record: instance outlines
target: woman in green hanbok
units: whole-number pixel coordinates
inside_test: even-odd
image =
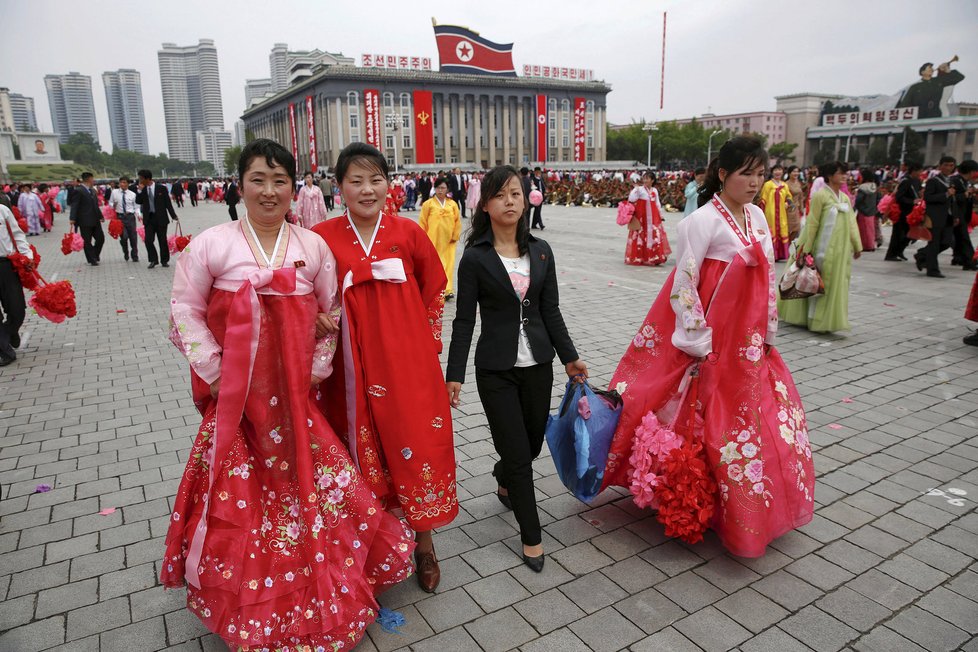
[[[841,189],[846,179],[846,166],[839,161],[822,165],[818,171],[827,184],[811,196],[809,213],[803,230],[797,242],[798,251],[812,255],[825,285],[825,294],[804,299],[778,300],[778,313],[781,320],[787,323],[803,326],[814,332],[829,332],[849,330],[848,313],[849,290],[852,260],[860,257],[862,249],[857,223],[849,198]]]

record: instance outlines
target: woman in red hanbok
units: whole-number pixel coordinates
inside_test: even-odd
[[[671,252],[662,221],[662,206],[660,202],[658,192],[654,187],[655,178],[653,173],[645,172],[642,176],[640,185],[636,185],[627,198],[635,207],[635,213],[629,226],[625,254],[625,263],[629,265],[656,266],[665,262]]]
[[[454,520],[458,512],[453,434],[450,409],[438,356],[441,350],[441,324],[446,277],[437,252],[425,232],[412,220],[383,213],[389,174],[385,157],[376,149],[363,143],[353,143],[341,152],[334,171],[349,212],[314,227],[335,254],[342,287],[342,354],[337,361],[337,371],[326,385],[324,411],[336,430],[347,439],[348,447],[371,489],[391,509],[399,507],[417,536],[417,575],[422,589],[431,592],[437,586],[441,574],[434,554],[431,531]]]
[[[636,430],[655,414],[668,421],[662,410],[677,394],[692,365],[699,366],[698,411],[703,421],[698,434],[706,454],[706,467],[715,479],[717,507],[710,524],[730,553],[747,557],[762,556],[769,541],[810,521],[813,512],[814,472],[804,410],[788,369],[773,345],[777,324],[772,239],[763,211],[750,203],[763,182],[767,154],[756,138],[739,136],[726,143],[710,166],[700,200],[707,202],[679,224],[676,267],[622,359],[611,382],[624,398],[624,409],[611,447],[604,485],[628,486],[636,497],[647,496],[662,477],[660,468],[638,478],[633,472]]]
[[[178,259],[171,303],[171,340],[190,361],[194,401],[204,417],[177,492],[167,538],[161,579],[166,587],[187,586],[188,607],[233,649],[290,652],[355,646],[377,614],[376,594],[411,574],[411,532],[383,509],[314,402],[315,387],[330,374],[337,334],[315,339],[317,313],[337,313],[335,259],[319,237],[301,228],[284,223],[293,185],[294,158],[278,144],[262,138],[244,147],[239,170],[248,218],[214,227],[198,235]]]

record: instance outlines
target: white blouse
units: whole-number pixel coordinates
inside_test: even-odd
[[[671,303],[677,319],[672,341],[675,347],[695,358],[702,358],[712,352],[712,329],[709,324],[714,319],[724,319],[722,315],[704,314],[703,301],[698,292],[700,271],[706,258],[730,263],[746,245],[711,202],[707,203],[679,222],[677,240],[674,244],[677,266],[671,296]],[[764,213],[759,207],[751,204],[747,206],[750,217],[750,228],[755,240],[760,242],[768,260],[769,266],[768,316],[765,343],[774,344],[778,321],[776,298],[776,284],[773,245]]]

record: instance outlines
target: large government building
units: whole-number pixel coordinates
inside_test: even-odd
[[[417,57],[363,55],[358,64],[323,65],[279,91],[253,100],[242,116],[249,137],[268,137],[291,147],[302,171],[332,167],[340,151],[351,142],[369,142],[385,153],[393,169],[408,170],[457,165],[464,168],[488,168],[499,164],[528,165],[544,163],[551,168],[607,159],[605,138],[608,84],[594,80],[592,71],[546,66],[523,66],[523,74],[518,76],[509,61],[509,73],[470,70],[460,61],[449,67],[440,39],[441,69],[433,70],[430,60]],[[475,61],[466,47],[478,48],[501,47],[465,30],[445,26],[438,29],[453,30],[453,48],[463,62]]]

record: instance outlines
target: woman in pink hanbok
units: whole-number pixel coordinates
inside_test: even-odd
[[[629,265],[646,266],[656,266],[665,262],[671,252],[662,221],[662,207],[658,192],[654,186],[655,178],[652,172],[646,171],[641,178],[641,183],[636,185],[627,198],[635,207],[635,213],[629,226],[625,254],[625,263]]]
[[[304,177],[304,182],[297,195],[295,210],[295,215],[300,225],[308,229],[325,220],[327,216],[325,201],[321,189],[315,184],[312,172],[305,172]]]
[[[750,203],[763,183],[767,154],[756,137],[737,137],[727,142],[710,165],[699,199],[701,207],[678,224],[677,264],[621,361],[611,383],[624,398],[624,409],[611,447],[604,484],[629,487],[635,496],[646,495],[662,477],[662,468],[653,463],[651,474],[633,474],[636,430],[655,415],[669,422],[662,409],[687,386],[692,369],[698,369],[697,413],[703,422],[693,433],[705,449],[706,467],[716,483],[716,508],[709,524],[732,554],[748,557],[762,556],[770,541],[812,519],[815,476],[804,411],[788,369],[773,344],[778,323],[772,241],[764,213]]]
[[[316,339],[317,313],[338,317],[336,261],[323,240],[311,231],[285,223],[294,185],[295,161],[289,152],[269,139],[258,139],[245,146],[239,165],[242,196],[247,206],[247,218],[212,227],[194,238],[178,259],[171,301],[171,340],[190,362],[194,401],[204,417],[178,488],[167,536],[161,578],[165,587],[187,586],[187,606],[233,650],[292,652],[354,648],[378,613],[375,595],[412,574],[412,533],[384,510],[356,468],[348,452],[315,405],[319,383],[330,374],[337,341],[336,331]]]

